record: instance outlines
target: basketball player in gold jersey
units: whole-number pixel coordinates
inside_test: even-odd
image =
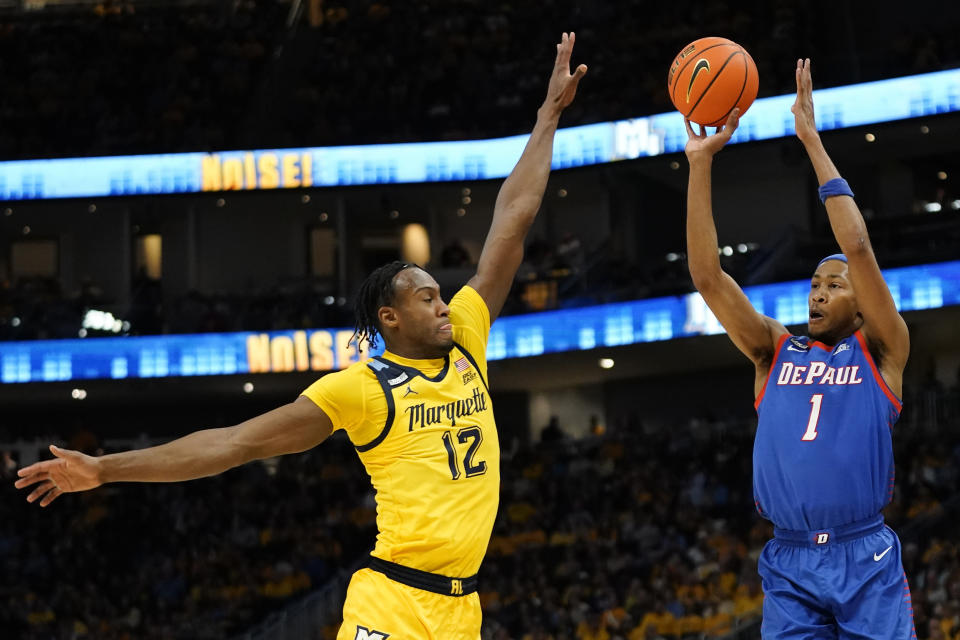
[[[568,69],[575,35],[563,33],[544,102],[522,156],[500,190],[475,276],[445,305],[435,280],[418,266],[396,262],[377,269],[362,285],[356,302],[357,334],[372,344],[379,333],[386,345],[385,354],[326,376],[311,385],[296,401],[232,427],[199,431],[157,447],[95,458],[50,446],[55,458],[20,469],[16,488],[36,486],[26,499],[45,507],[63,493],[89,490],[109,482],[174,482],[214,475],[252,460],[305,451],[321,443],[336,429],[346,430],[377,490],[377,543],[367,566],[352,576],[338,640],[479,640],[481,617],[475,577],[487,547],[498,505],[500,451],[487,383],[486,346],[490,325],[500,312],[522,258],[525,238],[541,203],[551,165],[553,139],[561,112],[571,103],[587,66]]]

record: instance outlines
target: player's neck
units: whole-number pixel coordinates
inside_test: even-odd
[[[819,342],[832,347],[854,335],[863,325],[863,321],[858,313],[846,326],[827,331],[821,334],[813,335],[808,332],[808,336],[811,340]]]
[[[435,360],[444,358],[447,354],[439,352],[436,348],[426,348],[420,345],[407,345],[391,343],[392,344],[385,344],[385,348],[388,356],[390,355],[409,360]]]
[[[807,335],[812,340],[821,343],[830,347],[833,347],[852,336],[853,336],[857,329],[854,328],[850,330],[842,332],[817,335]]]

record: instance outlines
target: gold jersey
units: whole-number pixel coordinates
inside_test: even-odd
[[[476,573],[486,552],[498,506],[500,477],[498,437],[487,382],[486,346],[491,322],[486,304],[475,290],[466,285],[452,298],[449,307],[455,345],[446,358],[430,360],[405,359],[390,352],[319,379],[303,392],[331,418],[335,429],[344,429],[355,446],[376,491],[378,536],[373,556],[420,570],[450,576],[467,577]]]

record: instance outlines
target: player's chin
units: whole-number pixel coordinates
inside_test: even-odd
[[[439,339],[436,344],[437,348],[445,354],[450,352],[454,345],[454,340],[451,332],[441,332],[439,335]]]
[[[829,331],[824,327],[822,323],[816,323],[808,322],[808,328],[807,335],[811,338],[818,341],[822,341],[829,335]]]

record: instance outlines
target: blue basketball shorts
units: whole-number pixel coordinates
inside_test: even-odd
[[[841,527],[814,531],[792,531],[775,529],[775,537],[767,543],[759,560],[759,571],[765,596],[761,634],[764,640],[797,639],[811,640],[832,639],[910,640],[916,638],[910,592],[901,559],[901,546],[897,535],[883,523],[882,515]]]

